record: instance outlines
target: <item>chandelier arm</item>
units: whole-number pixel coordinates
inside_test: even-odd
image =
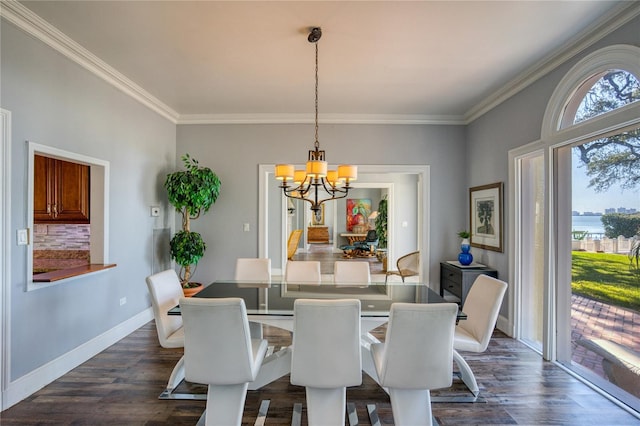
[[[341,192],[342,195],[337,196],[333,195],[331,196],[333,197],[329,198],[319,201],[318,206],[327,201],[331,201],[340,199],[344,198],[349,194],[346,192],[343,193]]]
[[[293,195],[292,196],[290,192],[286,192],[286,191],[282,194],[289,198],[299,200],[310,201],[305,198],[302,198],[298,196]]]
[[[350,189],[352,189],[352,187],[347,184],[344,185],[346,186],[341,187],[335,186],[335,187],[328,184],[327,183],[325,179],[322,179],[322,183],[324,188],[326,192],[332,194],[336,193],[340,193],[347,194]]]
[[[312,184],[310,181],[306,187],[304,182],[297,186],[289,186],[286,181],[282,181],[284,182],[279,186],[285,193],[285,194],[293,192],[298,192],[304,195],[306,195],[310,190]],[[298,198],[296,197],[291,197],[294,198]]]
[[[324,189],[327,193],[332,194],[336,192],[340,192],[340,193],[344,192],[345,187],[332,186],[332,185],[327,183],[327,182],[323,177],[322,181],[322,185]]]

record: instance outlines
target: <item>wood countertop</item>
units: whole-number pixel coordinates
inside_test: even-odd
[[[64,279],[112,268],[118,265],[114,264],[87,264],[85,265],[61,269],[39,274],[35,274],[33,277],[33,282],[52,282]]]

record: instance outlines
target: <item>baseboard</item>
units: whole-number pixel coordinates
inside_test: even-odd
[[[499,315],[496,326],[496,328],[511,337],[513,337],[514,333],[513,329],[513,325],[509,320],[509,319],[501,315]]]
[[[78,366],[128,335],[153,319],[152,309],[148,308],[131,318],[121,323],[109,330],[72,350],[52,361],[9,383],[4,393],[4,398],[2,410],[6,410]]]

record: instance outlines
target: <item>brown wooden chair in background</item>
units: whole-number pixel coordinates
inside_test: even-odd
[[[397,267],[397,270],[387,270],[385,277],[385,282],[386,284],[389,275],[396,275],[400,276],[403,282],[406,277],[414,276],[419,275],[420,256],[420,252],[416,251],[403,256],[399,258],[396,263]]]

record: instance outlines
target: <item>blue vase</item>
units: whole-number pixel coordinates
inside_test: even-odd
[[[470,245],[468,240],[464,239],[461,244],[461,252],[458,256],[458,260],[461,265],[470,265],[473,261],[473,257],[471,253],[470,252]]]

